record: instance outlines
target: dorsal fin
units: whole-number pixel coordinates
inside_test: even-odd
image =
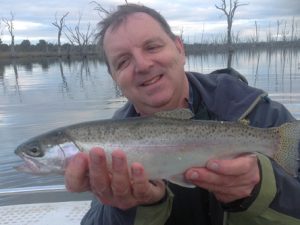
[[[194,115],[190,109],[184,108],[180,108],[182,109],[177,109],[169,111],[164,111],[158,112],[154,114],[157,117],[165,118],[176,119],[187,120],[193,118],[194,116]]]

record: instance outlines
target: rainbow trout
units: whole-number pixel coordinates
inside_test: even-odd
[[[298,146],[300,137],[300,121],[291,122],[278,127],[265,129],[252,127],[238,122],[228,122],[192,120],[190,111],[182,109],[168,112],[161,112],[149,117],[130,118],[119,120],[103,120],[81,123],[57,129],[31,139],[18,147],[15,153],[25,160],[25,164],[18,167],[19,170],[36,174],[63,173],[69,159],[80,151],[87,152],[93,147],[98,146],[104,148],[108,156],[114,149],[122,149],[127,155],[128,163],[138,162],[142,163],[151,179],[167,179],[183,186],[188,186],[184,181],[182,173],[191,167],[205,166],[207,160],[214,158],[234,157],[240,154],[256,152],[260,152],[273,158],[290,174],[296,176],[299,164]],[[112,157],[107,157],[110,166]]]

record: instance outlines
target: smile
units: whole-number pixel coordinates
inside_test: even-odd
[[[153,84],[160,80],[163,75],[158,75],[160,76],[156,76],[149,80],[148,80],[141,85],[143,86],[148,86]]]

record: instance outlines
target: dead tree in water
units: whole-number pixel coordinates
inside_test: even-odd
[[[2,20],[6,27],[11,37],[11,56],[14,57],[15,55],[15,44],[14,27],[14,15],[11,11],[10,13],[11,17],[10,19],[4,18]]]
[[[221,0],[221,5],[215,5],[216,8],[220,10],[226,15],[227,21],[227,44],[230,45],[232,44],[232,28],[233,20],[235,13],[236,9],[240,6],[247,5],[247,4],[238,3],[240,2],[237,0],[230,0],[229,3],[229,8],[227,5],[226,0]]]
[[[239,3],[239,1],[237,0],[229,0],[229,7],[226,2],[228,0],[221,0],[221,4],[219,5],[215,5],[216,8],[220,10],[226,15],[227,21],[227,36],[228,56],[228,60],[227,67],[230,68],[231,66],[232,57],[233,53],[232,40],[232,28],[233,20],[236,10],[239,6],[248,5],[246,4]]]
[[[95,29],[92,29],[90,23],[87,24],[86,31],[84,32],[82,31],[81,24],[81,15],[80,13],[77,25],[73,28],[69,26],[66,26],[68,33],[65,33],[66,36],[69,41],[72,45],[76,45],[78,46],[80,51],[79,53],[84,57],[86,57],[88,44],[89,45],[92,41],[92,37],[93,37],[95,33]]]
[[[66,16],[70,13],[68,11],[67,13],[63,15],[59,21],[58,23],[57,15],[55,13],[55,22],[51,23],[56,27],[57,27],[58,31],[58,54],[60,57],[61,53],[61,37],[62,31],[65,26],[65,20]]]

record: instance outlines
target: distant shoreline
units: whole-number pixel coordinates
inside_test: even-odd
[[[291,42],[291,41],[266,42],[240,43],[233,43],[229,49],[228,44],[202,44],[198,43],[192,44],[184,44],[185,46],[186,55],[200,54],[219,53],[226,53],[229,51],[235,52],[240,51],[256,51],[265,50],[270,51],[284,49],[296,50],[300,50],[300,40]],[[30,57],[34,58],[41,57],[49,58],[51,57],[72,59],[73,58],[77,58],[98,57],[101,61],[103,58],[101,51],[91,50],[91,47],[88,52],[81,53],[78,51],[63,51],[59,54],[58,52],[52,51],[17,51],[13,54],[9,51],[4,51],[0,52],[0,59],[11,59],[26,58]]]
[[[55,52],[38,52],[34,51],[32,52],[15,52],[13,56],[11,53],[12,52],[4,52],[0,53],[0,60],[3,59],[14,59],[31,57],[34,58],[41,57],[50,58],[54,57],[59,58],[76,58],[93,56],[97,56],[101,57],[99,53],[94,52],[83,54],[85,55],[78,53],[71,53],[63,52],[60,54],[59,54]]]

